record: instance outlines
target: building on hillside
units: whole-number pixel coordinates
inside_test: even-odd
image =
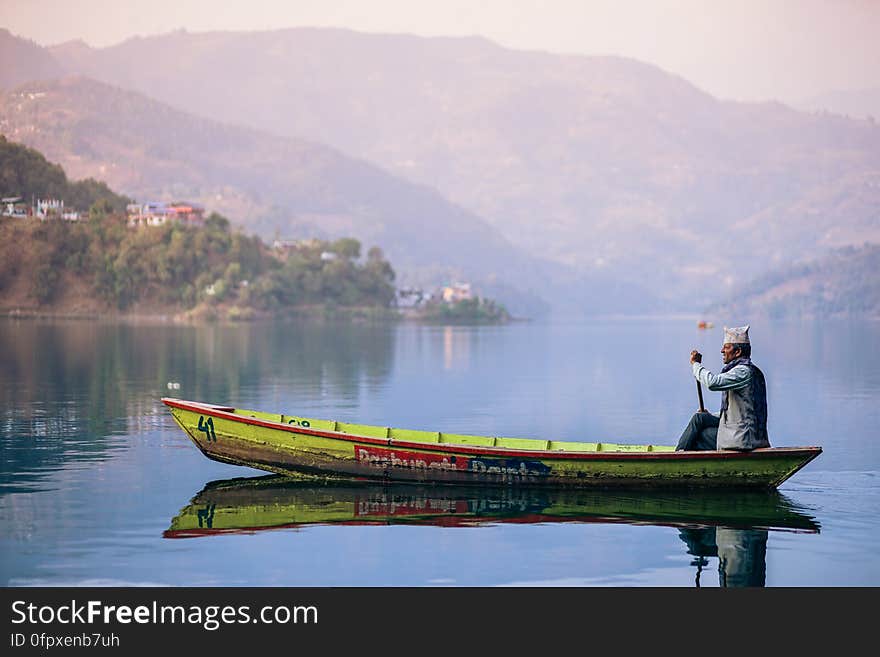
[[[58,217],[61,215],[64,210],[64,201],[61,199],[37,199],[34,204],[34,216],[42,220]]]
[[[470,283],[452,283],[451,285],[443,287],[441,290],[441,296],[444,302],[448,303],[452,303],[473,298]]]
[[[396,291],[395,302],[398,308],[418,308],[430,301],[431,297],[420,289],[411,287],[409,288],[401,288]]]
[[[315,238],[305,239],[282,239],[276,238],[273,243],[273,248],[276,252],[281,260],[286,260],[290,254],[300,252],[314,252],[320,249],[324,246],[324,242]]]
[[[13,217],[24,218],[29,215],[29,209],[26,203],[24,203],[21,197],[16,196],[14,197],[7,197],[0,199],[0,205],[2,205],[2,216],[7,217]]]
[[[44,199],[33,199],[29,206],[20,196],[0,198],[0,215],[7,217],[15,217],[22,218],[33,217],[42,221],[53,219],[59,219],[69,221],[79,221],[81,213],[66,206],[63,199],[48,198]]]
[[[177,223],[187,225],[200,226],[204,225],[204,208],[195,204],[179,202],[167,204],[159,202],[151,202],[142,204],[129,204],[127,208],[128,222],[129,227],[158,226],[168,223]]]
[[[70,209],[69,207],[65,208],[65,204],[63,199],[35,199],[33,206],[33,216],[43,221],[51,219],[59,219],[67,221],[79,221],[81,215],[78,211]]]
[[[128,224],[130,227],[153,226],[163,225],[168,220],[165,203],[145,203],[143,204],[130,204],[126,207],[128,219]]]
[[[273,248],[279,251],[285,252],[316,249],[322,245],[321,241],[312,237],[311,239],[275,239],[273,243]]]
[[[196,204],[185,202],[174,202],[166,207],[173,220],[187,225],[204,226],[204,208]]]

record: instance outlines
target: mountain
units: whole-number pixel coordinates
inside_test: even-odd
[[[153,200],[187,200],[204,204],[208,211],[217,211],[266,237],[334,239],[351,235],[362,242],[365,250],[374,244],[381,247],[401,275],[402,283],[435,284],[456,276],[469,279],[488,296],[496,289],[504,290],[502,301],[520,312],[524,303],[540,310],[538,284],[544,264],[515,248],[476,215],[450,203],[429,187],[403,181],[371,164],[348,157],[331,148],[296,138],[282,138],[197,117],[143,96],[77,75],[57,81],[30,83],[0,96],[0,130],[11,140],[20,141],[60,163],[72,178],[96,177],[142,202]]]
[[[880,269],[880,244],[866,244],[859,247],[852,246],[835,250],[823,257],[774,270],[739,288],[727,300],[708,309],[708,316],[723,312],[725,316],[755,317],[759,316],[780,317],[861,317],[880,318],[880,278],[877,274]]]
[[[229,220],[215,212],[198,222],[170,222],[150,227],[128,225],[126,207],[128,200],[101,183],[69,180],[61,167],[47,161],[41,153],[0,136],[0,188],[15,184],[25,191],[90,204],[87,216],[71,221],[22,216],[0,220],[0,314],[26,315],[46,313],[93,317],[124,314],[239,319],[265,317],[315,316],[361,318],[390,318],[389,308],[395,296],[393,266],[374,248],[361,260],[360,243],[351,239],[313,243],[286,255],[266,245],[258,238],[230,231]],[[508,320],[502,311],[486,318],[487,322]],[[478,308],[495,309],[494,303],[484,302]]]
[[[6,29],[0,28],[0,90],[9,89],[29,81],[49,79],[62,75],[64,70],[55,58],[49,51],[32,41],[20,38],[12,34]]]
[[[631,309],[643,310],[658,296],[666,309],[701,307],[765,270],[823,253],[830,245],[828,233],[847,234],[852,244],[874,238],[880,219],[876,211],[880,189],[860,186],[880,169],[880,127],[869,121],[801,112],[777,103],[750,104],[719,101],[680,78],[652,66],[624,58],[575,56],[508,50],[481,38],[428,38],[307,28],[258,32],[175,33],[131,40],[109,48],[54,51],[65,67],[143,93],[190,112],[283,135],[313,139],[369,161],[411,181],[436,188],[446,198],[487,221],[517,247],[570,268],[592,281],[602,280],[631,290]],[[618,294],[606,293],[601,301],[617,301]]]

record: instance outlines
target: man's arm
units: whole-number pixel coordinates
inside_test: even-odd
[[[715,374],[706,368],[699,362],[693,362],[692,365],[693,374],[696,379],[706,385],[709,390],[714,391],[732,390],[744,387],[748,384],[751,377],[751,368],[747,365],[737,365],[729,371],[724,373]]]

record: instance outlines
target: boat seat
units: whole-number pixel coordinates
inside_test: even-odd
[[[495,442],[495,437],[444,433],[440,433],[440,443],[457,444],[471,446],[494,446]]]
[[[401,429],[391,428],[389,437],[393,440],[428,443],[440,443],[440,433],[427,431]]]
[[[581,442],[559,441],[551,441],[549,449],[558,451],[579,452],[592,452],[597,451],[598,443],[592,442]]]
[[[388,438],[390,433],[390,428],[371,425],[348,423],[338,422],[336,431],[348,434],[376,438]]]
[[[244,410],[236,409],[234,412],[235,414],[272,422],[282,422],[284,416],[281,414],[250,410]]]
[[[549,441],[545,440],[533,439],[514,438],[498,437],[495,441],[495,446],[504,448],[528,450],[539,450],[543,451],[549,449]]]
[[[282,415],[281,422],[284,424],[326,431],[336,431],[336,421],[287,415]]]

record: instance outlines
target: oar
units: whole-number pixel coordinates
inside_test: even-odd
[[[699,403],[699,412],[706,412],[703,399],[700,379],[696,377],[696,384],[698,393]],[[701,358],[701,355],[695,349],[691,353],[692,362],[700,362],[697,357]]]

